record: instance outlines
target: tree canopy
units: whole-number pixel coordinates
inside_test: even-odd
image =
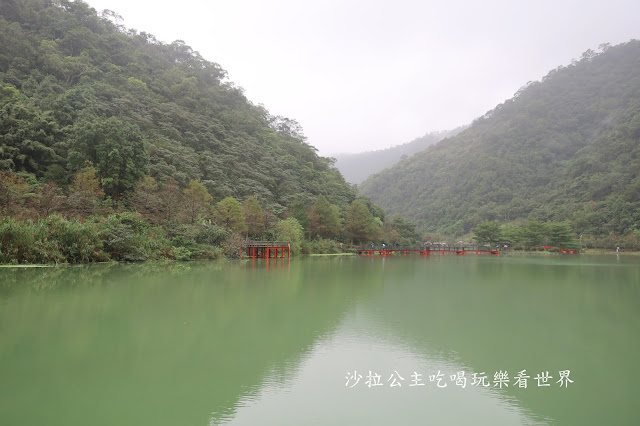
[[[252,195],[267,209],[279,216],[297,198],[315,199],[322,194],[331,203],[345,208],[355,197],[355,191],[346,183],[329,158],[320,157],[307,142],[300,125],[293,119],[271,115],[263,106],[253,104],[243,94],[242,90],[227,79],[227,73],[217,64],[207,60],[182,41],[164,43],[147,33],[116,25],[108,13],[101,15],[82,1],[15,0],[0,3],[0,170],[32,173],[39,179],[51,179],[54,175],[58,184],[67,185],[76,171],[89,165],[97,168],[102,187],[112,199],[127,198],[144,174],[153,177],[161,186],[171,179],[183,188],[199,180],[216,202],[230,196],[242,201]]]
[[[570,65],[553,70],[539,82],[530,82],[509,99],[473,122],[471,126],[457,135],[439,143],[368,179],[359,186],[360,191],[391,214],[399,213],[417,224],[421,231],[464,235],[484,221],[517,222],[530,221],[570,223],[574,233],[600,235],[633,233],[640,222],[640,69],[640,41],[634,40],[617,46],[602,45],[598,53],[591,51]]]

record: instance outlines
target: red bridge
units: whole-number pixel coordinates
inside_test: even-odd
[[[286,250],[287,258],[290,258],[290,242],[274,241],[246,241],[243,245],[243,251],[246,250],[247,257],[254,258],[272,258],[270,257],[278,258],[278,253],[283,259]]]
[[[422,246],[418,248],[412,247],[388,247],[384,246],[362,247],[357,249],[358,255],[373,256],[383,256],[399,254],[404,255],[413,254],[424,255],[437,254],[441,255],[450,254],[463,255],[467,253],[499,255],[499,250],[493,250],[487,247],[479,247],[474,245],[462,246],[437,245],[437,244],[433,245]]]

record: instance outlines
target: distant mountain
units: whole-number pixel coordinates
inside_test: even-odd
[[[422,230],[454,234],[464,233],[483,220],[515,221],[529,219],[571,221],[576,232],[598,235],[625,234],[640,228],[640,41],[632,41],[613,47],[603,43],[598,52],[589,50],[569,65],[553,70],[539,82],[530,82],[518,91],[515,96],[478,119],[466,131],[433,146],[368,179],[359,186],[360,191],[391,214],[399,213],[416,222]]]
[[[342,174],[347,182],[354,184],[359,184],[370,176],[392,166],[406,156],[410,156],[425,149],[430,146],[448,137],[453,136],[469,126],[462,126],[452,130],[430,132],[421,137],[407,143],[391,147],[386,149],[353,154],[339,154],[335,155],[336,161],[335,165]]]

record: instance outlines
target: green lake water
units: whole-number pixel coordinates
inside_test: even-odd
[[[253,425],[361,424],[592,425],[640,425],[640,257],[545,256],[523,257],[468,256],[320,257],[273,261],[143,264],[106,264],[76,267],[36,268],[0,268],[0,425]],[[507,371],[509,387],[501,386],[494,374]],[[552,377],[540,388],[535,377],[546,372]],[[526,388],[518,386],[515,376],[528,376]],[[490,386],[472,385],[474,374]],[[558,381],[566,369],[572,382]]]

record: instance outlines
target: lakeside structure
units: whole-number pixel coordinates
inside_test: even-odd
[[[410,254],[429,255],[433,253],[442,255],[449,254],[463,255],[469,252],[475,252],[477,255],[482,254],[489,254],[498,255],[500,251],[490,249],[486,247],[479,247],[476,245],[446,245],[435,244],[431,245],[425,245],[418,247],[388,247],[384,245],[380,246],[364,247],[357,249],[357,255],[374,256],[384,256],[398,254],[402,254],[406,255]]]
[[[279,253],[281,258],[284,258],[285,252],[286,250],[287,258],[290,258],[290,242],[278,241],[250,241],[245,242],[243,245],[243,252],[246,252],[246,255],[251,258],[266,258],[268,259],[272,257],[278,258]]]

